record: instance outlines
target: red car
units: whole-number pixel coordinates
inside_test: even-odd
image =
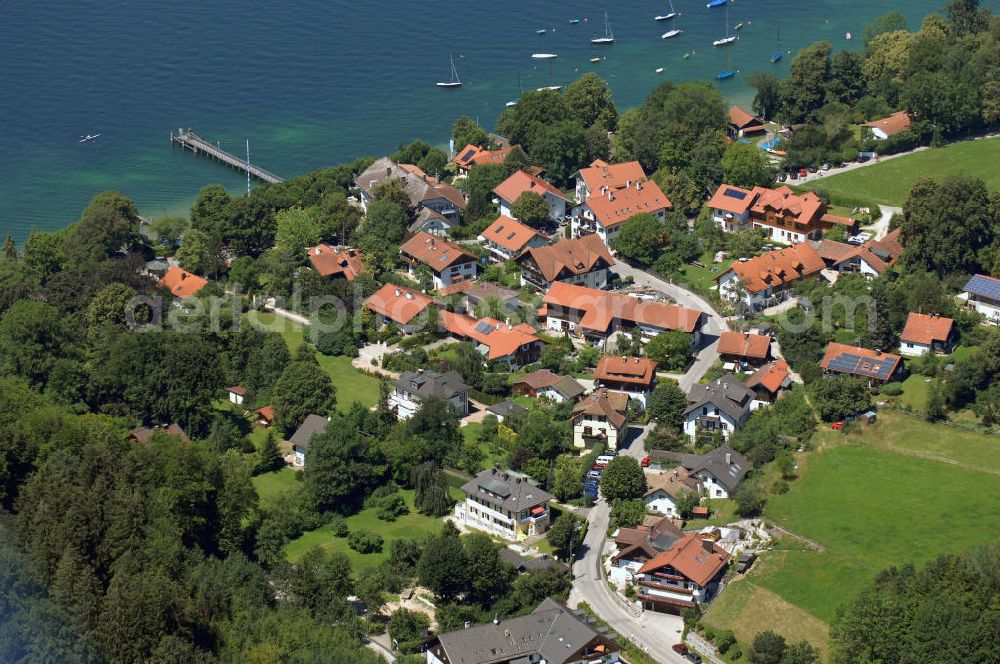
[[[641,462],[641,466],[644,467],[649,467],[651,462],[651,458],[650,456],[646,456],[642,458]]]
[[[832,422],[831,428],[834,430],[843,430],[845,423],[844,421],[837,421],[833,423]]]
[[[677,653],[682,655],[686,655],[688,651],[687,645],[683,643],[679,643],[672,646],[672,650]]]

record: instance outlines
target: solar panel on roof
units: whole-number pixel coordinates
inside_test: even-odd
[[[996,300],[1000,300],[1000,280],[987,277],[983,275],[974,275],[969,281],[964,288],[965,291],[990,298]]]
[[[476,325],[476,331],[482,334],[487,334],[494,330],[493,326],[486,322],[482,321]]]
[[[745,192],[733,189],[725,189],[723,196],[730,197],[739,200],[744,200],[748,192]]]
[[[461,157],[461,161],[466,161],[472,157],[477,152],[473,149],[470,149]]]

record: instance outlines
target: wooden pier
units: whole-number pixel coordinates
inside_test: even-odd
[[[257,179],[267,183],[274,184],[283,182],[282,178],[258,166],[248,163],[247,159],[236,156],[222,149],[218,145],[214,144],[199,136],[189,128],[185,129],[179,129],[178,133],[170,135],[171,144],[176,144],[184,148],[189,149],[196,154],[203,153]]]

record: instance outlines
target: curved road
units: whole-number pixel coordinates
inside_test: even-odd
[[[601,569],[601,559],[610,520],[610,506],[600,498],[589,513],[587,535],[584,541],[584,556],[575,562],[573,569],[574,579],[571,597],[576,601],[586,601],[596,614],[614,630],[635,643],[657,661],[666,664],[683,664],[689,661],[671,650],[671,645],[680,642],[681,618],[646,611],[634,618],[619,596],[615,595],[604,581]],[[703,328],[704,342],[689,370],[677,381],[686,393],[708,370],[716,360],[719,334],[729,328],[726,321],[701,297],[655,276],[619,262],[613,269],[622,276],[631,276],[636,284],[662,291],[681,305],[705,312],[708,318]],[[645,455],[643,441],[652,426],[647,424],[622,452],[640,460]]]

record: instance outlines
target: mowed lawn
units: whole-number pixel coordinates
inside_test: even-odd
[[[252,477],[252,483],[257,493],[261,506],[266,507],[279,495],[293,489],[298,485],[297,472],[288,466],[279,470]]]
[[[997,156],[1000,152],[1000,138],[964,141],[887,160],[840,174],[822,178],[811,184],[834,193],[852,197],[863,197],[885,205],[901,206],[905,201],[914,182],[921,177],[932,177],[940,179],[950,175],[960,175],[983,179],[991,190],[1000,190],[1000,170],[997,166]]]
[[[305,533],[287,544],[285,550],[288,560],[294,563],[309,550],[317,546],[329,551],[338,551],[347,554],[351,562],[355,574],[374,568],[387,558],[391,541],[402,538],[423,539],[440,531],[443,524],[443,519],[426,516],[416,512],[413,506],[414,491],[405,489],[402,493],[410,510],[408,514],[389,522],[377,519],[375,508],[362,510],[346,519],[349,531],[364,529],[377,533],[383,537],[384,543],[381,553],[361,554],[348,547],[347,538],[339,538],[335,536],[330,525]],[[457,489],[451,488],[452,498],[457,498],[460,493]]]
[[[350,357],[342,356],[329,356],[316,352],[320,367],[329,375],[336,389],[337,405],[338,411],[346,411],[355,400],[367,407],[377,404],[379,396],[379,380],[375,377],[361,372],[352,366]],[[254,322],[264,330],[278,332],[285,340],[292,354],[305,342],[304,334],[307,330],[304,325],[268,313],[254,312]]]
[[[836,608],[864,587],[884,567],[909,563],[920,565],[942,554],[960,551],[992,538],[1000,529],[1000,475],[974,471],[940,462],[858,445],[846,445],[814,453],[802,478],[794,483],[788,493],[770,498],[765,514],[770,519],[793,532],[816,541],[824,547],[824,551],[790,550],[766,556],[753,581],[827,622],[833,620]],[[925,431],[914,425],[910,435],[923,441],[912,446],[928,448],[934,439],[953,440],[961,433],[944,426],[926,425]],[[877,439],[877,431],[868,431],[862,438]]]

